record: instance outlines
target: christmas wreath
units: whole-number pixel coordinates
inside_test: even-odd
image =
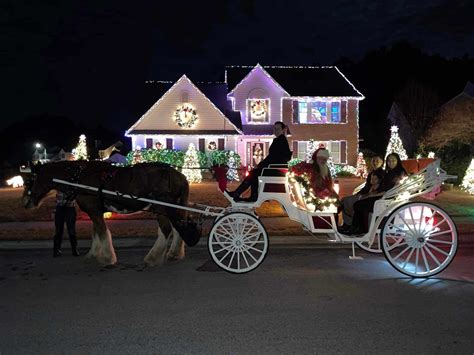
[[[337,199],[326,196],[322,199],[314,194],[312,186],[313,172],[313,168],[312,164],[301,162],[289,168],[289,174],[288,178],[291,185],[292,184],[299,183],[301,188],[301,194],[306,205],[307,206],[314,205],[314,211],[318,210],[322,211],[326,208],[332,206],[337,206],[338,202]]]
[[[253,117],[260,118],[264,116],[266,114],[267,110],[266,104],[265,100],[253,100],[251,103],[251,113]]]
[[[192,128],[197,120],[198,116],[195,109],[191,106],[186,104],[181,106],[175,111],[174,118],[179,127],[186,128]]]

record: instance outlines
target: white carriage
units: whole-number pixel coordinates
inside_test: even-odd
[[[432,203],[423,201],[410,201],[417,197],[430,193],[440,188],[443,181],[453,178],[440,168],[440,161],[437,160],[418,173],[407,178],[397,186],[385,193],[381,199],[376,201],[370,220],[369,232],[364,235],[356,237],[345,235],[338,232],[336,218],[337,209],[333,207],[326,208],[322,211],[315,211],[305,203],[300,185],[288,178],[288,167],[284,165],[272,165],[264,169],[259,177],[259,186],[258,201],[250,203],[236,202],[225,192],[224,196],[229,200],[230,206],[226,208],[200,205],[183,206],[121,193],[116,191],[101,190],[102,193],[195,212],[216,218],[209,233],[208,248],[213,261],[221,268],[232,273],[245,273],[256,269],[263,261],[268,251],[269,241],[267,233],[254,210],[264,202],[273,200],[279,202],[291,220],[301,223],[309,233],[325,234],[331,242],[352,243],[352,258],[355,258],[354,244],[369,252],[383,253],[390,264],[400,272],[413,277],[428,277],[443,271],[453,259],[457,250],[458,240],[456,227],[452,219],[444,210]],[[55,182],[91,191],[98,192],[99,188],[53,178]]]
[[[369,252],[383,253],[391,265],[400,272],[413,277],[426,277],[434,275],[445,269],[454,258],[458,244],[457,230],[453,220],[444,210],[432,203],[423,201],[409,201],[416,197],[431,193],[440,188],[443,181],[455,177],[447,175],[440,167],[440,161],[437,160],[418,173],[407,178],[394,188],[386,192],[380,200],[376,201],[370,220],[369,232],[364,235],[356,237],[345,235],[337,232],[336,207],[329,207],[321,211],[316,211],[305,203],[301,191],[301,186],[288,178],[288,169],[286,165],[272,165],[264,169],[259,179],[258,201],[250,203],[235,202],[228,194],[223,193],[232,205],[223,211],[221,216],[217,218],[209,234],[208,246],[211,257],[217,265],[228,272],[241,273],[252,271],[262,263],[268,251],[269,242],[267,233],[255,212],[255,208],[259,207],[263,202],[271,200],[278,201],[287,213],[289,218],[302,224],[308,232],[328,235],[329,241],[352,244],[354,258],[354,244]]]

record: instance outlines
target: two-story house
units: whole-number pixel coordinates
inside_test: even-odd
[[[175,84],[154,83],[168,90],[152,106],[126,133],[132,140],[132,146],[152,148],[157,146],[185,150],[191,141],[202,151],[218,149],[234,150],[241,156],[242,164],[246,166],[254,166],[267,155],[269,146],[273,138],[272,131],[273,124],[277,121],[282,121],[290,127],[288,139],[295,158],[305,159],[308,143],[311,139],[323,144],[328,148],[335,163],[355,165],[358,151],[358,118],[359,101],[365,98],[344,76],[336,67],[304,67],[262,66],[258,64],[254,67],[244,66],[226,67],[224,83],[202,84],[193,84],[184,74]]]

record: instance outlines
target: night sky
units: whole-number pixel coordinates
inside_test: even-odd
[[[330,65],[343,56],[357,61],[370,50],[389,45],[400,40],[407,40],[425,52],[449,58],[474,55],[474,2],[469,0],[449,1],[427,1],[405,0],[394,1],[346,0],[320,1],[237,0],[203,1],[38,1],[4,0],[0,6],[2,27],[1,32],[2,103],[0,129],[11,123],[39,114],[63,115],[75,121],[93,125],[99,123],[124,130],[138,118],[133,108],[137,94],[146,80],[176,80],[184,72],[194,81],[222,81],[224,66],[237,64],[292,65],[318,64]]]

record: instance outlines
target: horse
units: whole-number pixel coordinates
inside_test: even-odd
[[[144,210],[148,210],[155,213],[158,223],[158,238],[144,260],[148,266],[160,265],[166,260],[180,260],[184,258],[184,246],[183,239],[190,246],[194,245],[199,241],[200,231],[195,223],[190,220],[186,210],[162,206],[139,201],[135,199],[127,199],[119,196],[124,194],[161,201],[182,206],[188,206],[189,185],[184,175],[168,165],[161,163],[143,163],[128,167],[118,167],[107,162],[97,161],[62,161],[43,164],[32,165],[30,173],[24,174],[25,186],[22,201],[25,208],[32,208],[39,207],[51,190],[58,190],[66,193],[70,200],[75,199],[80,209],[88,215],[93,223],[91,247],[85,258],[96,258],[100,264],[111,265],[116,263],[117,259],[112,242],[112,237],[103,217],[104,212],[113,212],[127,214]],[[59,179],[78,184],[96,187],[99,191],[92,191],[55,182],[52,179]],[[101,190],[117,191],[116,195],[103,194]],[[173,238],[167,254],[166,251],[171,234]]]

